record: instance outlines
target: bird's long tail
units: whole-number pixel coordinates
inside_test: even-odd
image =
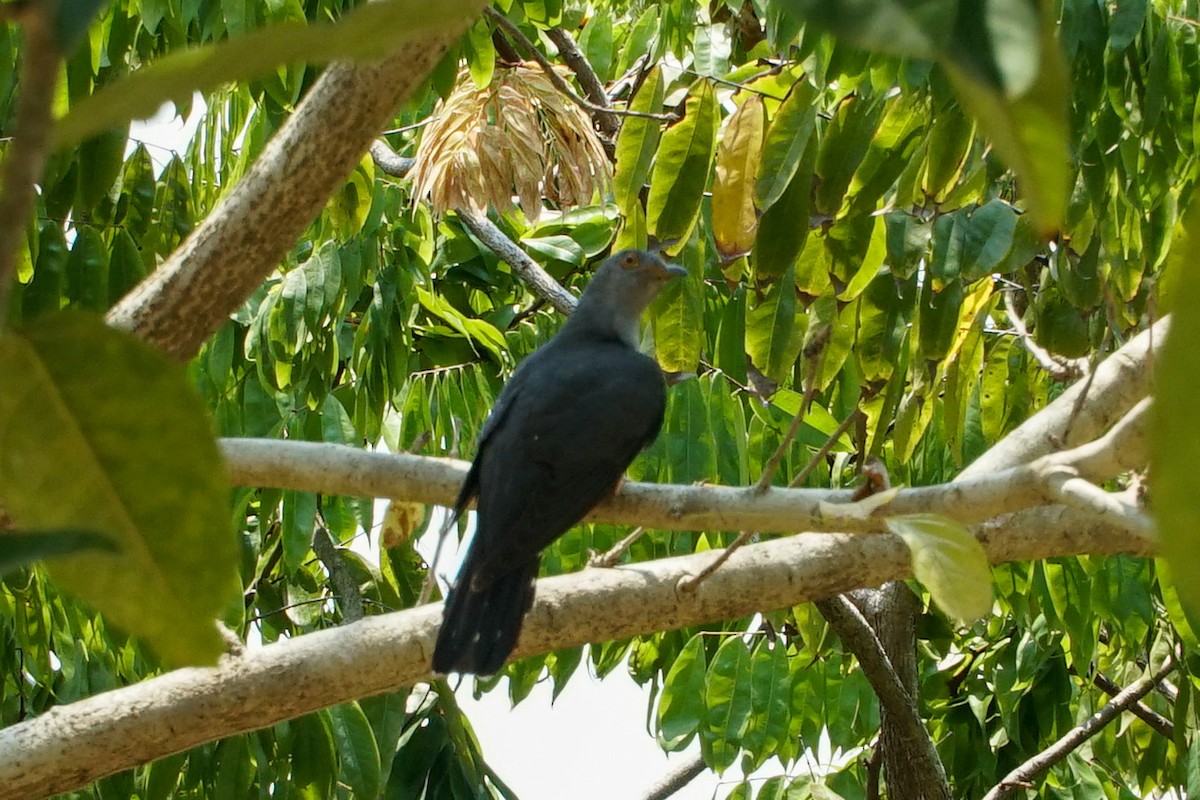
[[[485,587],[478,589],[472,587],[475,567],[469,554],[444,605],[443,620],[434,650],[432,666],[435,672],[445,674],[453,672],[489,675],[498,671],[514,648],[521,629],[523,618],[533,601],[535,581],[539,560],[534,560],[498,577]]]

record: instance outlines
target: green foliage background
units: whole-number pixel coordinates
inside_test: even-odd
[[[682,112],[672,126],[628,118],[616,143],[615,194],[594,205],[529,221],[516,212],[495,222],[558,279],[577,292],[608,247],[662,240],[691,273],[652,308],[649,336],[665,368],[691,375],[672,387],[664,432],[629,472],[637,481],[747,485],[758,477],[811,386],[816,402],[774,481],[785,485],[851,412],[864,413],[807,479],[807,486],[850,486],[860,457],[879,456],[897,485],[946,482],[1064,388],[1011,333],[1015,310],[1041,346],[1062,357],[1098,359],[1176,303],[1161,279],[1195,181],[1200,59],[1195,1],[870,3],[510,0],[495,5],[531,37],[552,26],[572,32],[602,81],[615,81],[642,57],[655,66],[632,101],[635,108]],[[552,335],[561,321],[451,214],[441,218],[366,158],[278,269],[216,333],[187,368],[219,435],[315,440],[467,457],[494,396],[513,365]],[[996,614],[961,631],[930,606],[919,621],[921,707],[958,797],[975,797],[1104,703],[1095,672],[1125,683],[1178,643],[1194,654],[1197,643],[1153,561],[1084,556],[995,567]],[[878,734],[879,707],[866,679],[814,608],[806,606],[769,613],[753,631],[744,619],[525,659],[479,687],[523,699],[546,675],[559,688],[578,671],[626,669],[656,697],[650,726],[668,751],[699,740],[706,764],[733,777],[777,757],[794,777],[738,786],[731,797],[865,797],[865,756],[820,779],[806,775],[802,752],[824,732],[835,748],[865,755]],[[167,257],[244,173],[320,72],[319,65],[293,64],[204,93],[207,110],[195,140],[161,166],[121,128],[56,151],[47,169],[8,311],[12,324],[63,326],[60,308],[103,312]],[[109,778],[78,794],[90,797],[467,797],[505,795],[452,697],[438,684],[426,692],[371,698],[206,746]],[[164,670],[160,657],[70,597],[39,567],[8,573],[0,584],[0,720],[6,724]],[[341,613],[310,543],[318,520],[341,545],[378,527],[370,500],[275,490],[234,490],[231,505],[243,596],[220,612],[242,636],[253,627],[266,643],[340,623]],[[66,63],[62,114],[153,60],[285,22],[304,26],[344,16],[354,3],[290,0],[268,3],[117,0],[102,9]],[[1137,722],[1110,727],[1051,772],[1036,796],[1127,798],[1170,787],[1199,792],[1190,660],[1169,699],[1157,693],[1146,701],[1176,724],[1170,739]],[[479,21],[396,118],[387,142],[406,155],[464,60],[478,79],[491,73],[496,55],[489,25]],[[382,550],[377,566],[342,548],[372,613],[411,607],[424,574],[421,560],[405,546]],[[546,552],[544,573],[574,571],[627,532],[607,525],[581,525]],[[727,545],[736,532],[651,533],[627,557],[641,561]],[[14,28],[0,28],[0,131],[11,119],[19,46]],[[730,242],[725,211],[751,204],[757,230]],[[760,133],[733,137],[730,116],[754,97]],[[716,188],[718,158],[742,164],[743,181]],[[814,359],[804,345],[823,336],[829,342]]]

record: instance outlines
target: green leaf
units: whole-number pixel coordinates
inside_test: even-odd
[[[929,134],[927,159],[922,179],[922,191],[936,202],[943,202],[961,176],[974,138],[975,124],[955,106],[950,106],[936,116]]]
[[[64,54],[69,55],[86,35],[89,25],[101,8],[106,4],[105,0],[59,0],[54,7],[54,32],[59,48]]]
[[[1017,215],[1012,206],[1000,199],[994,199],[972,211],[963,234],[962,251],[962,272],[964,280],[969,283],[984,277],[1000,269],[1012,246],[1017,224]]]
[[[647,206],[647,228],[661,243],[678,243],[686,238],[699,213],[716,145],[717,109],[715,93],[709,80],[700,80],[695,84],[687,102],[685,116],[666,131],[659,146],[652,171]]]
[[[986,554],[978,541],[959,523],[936,514],[914,514],[887,518],[885,522],[890,531],[904,540],[911,553],[915,577],[928,588],[935,603],[949,616],[961,622],[969,622],[989,614],[992,608],[992,582]]]
[[[49,530],[38,532],[13,531],[0,534],[0,576],[9,573],[40,560],[92,550],[101,550],[112,553],[119,551],[111,540],[93,531],[79,530]]]
[[[304,716],[290,722],[293,732],[291,751],[291,784],[302,791],[306,797],[330,797],[336,774],[336,750],[329,724],[329,712],[321,712]]]
[[[602,82],[606,83],[613,78],[614,36],[612,12],[604,5],[595,10],[580,34],[578,43],[580,48]],[[626,124],[633,120],[627,119]]]
[[[1176,302],[1171,323],[1156,370],[1156,387],[1151,430],[1151,474],[1154,487],[1154,506],[1159,525],[1162,553],[1169,565],[1179,599],[1191,618],[1200,620],[1200,583],[1192,571],[1196,553],[1200,551],[1200,507],[1196,502],[1195,472],[1194,463],[1196,453],[1200,453],[1200,416],[1195,412],[1196,376],[1200,374],[1200,304],[1194,301],[1200,294],[1200,203],[1187,213],[1184,225],[1187,235],[1184,252],[1179,258],[1176,293],[1179,298],[1187,298],[1188,302]]]
[[[648,6],[642,13],[636,22],[628,29],[623,38],[625,42],[615,73],[623,74],[629,71],[636,60],[647,54],[656,37],[661,19],[661,12],[657,6]]]
[[[783,192],[762,215],[752,257],[755,276],[761,279],[779,278],[793,264],[805,247],[810,230],[810,211],[817,146],[817,136],[810,132],[811,143],[803,150],[803,158]]]
[[[400,43],[429,32],[454,28],[475,16],[483,5],[477,0],[445,0],[434,8],[414,0],[382,0],[353,8],[336,23],[311,24],[289,22],[258,29],[240,37],[170,54],[120,80],[113,82],[73,106],[56,128],[56,147],[67,148],[105,130],[123,125],[130,119],[148,119],[165,102],[191,96],[195,92],[207,93],[227,83],[256,79],[272,74],[277,67],[292,63],[319,63],[342,59],[372,61],[388,55]]]
[[[224,648],[214,618],[238,597],[235,538],[228,530],[228,487],[204,406],[187,382],[182,368],[146,345],[86,314],[66,314],[44,317],[36,330],[6,332],[0,343],[0,500],[24,528],[95,530],[111,539],[121,551],[117,554],[91,553],[58,559],[49,569],[56,581],[102,612],[115,624],[143,638],[171,664],[213,663]]]
[[[744,286],[739,285],[724,306],[717,334],[716,367],[733,378],[741,385],[746,384],[746,290]]]
[[[925,281],[922,285],[919,322],[920,353],[924,358],[938,362],[949,354],[956,335],[959,329],[959,321],[966,292],[965,288],[960,280],[953,280],[942,289],[936,290],[933,286],[933,281]]]
[[[665,679],[657,708],[657,724],[659,741],[665,750],[674,752],[684,749],[690,742],[698,729],[706,712],[704,697],[705,676],[707,668],[702,635],[696,635],[689,640],[673,663]]]
[[[683,252],[682,265],[688,269],[689,275],[668,282],[653,303],[647,315],[653,328],[655,355],[664,371],[671,373],[690,373],[696,371],[702,354],[703,338],[695,334],[704,327],[703,283],[701,279],[704,261],[700,236],[693,234]]]
[[[715,655],[707,676],[704,689],[704,702],[708,709],[706,725],[701,732],[706,764],[721,772],[735,761],[742,739],[749,726],[752,707],[752,661],[750,651],[740,635],[731,635],[724,640]]]
[[[747,253],[755,241],[758,219],[754,201],[755,179],[761,160],[765,111],[760,97],[752,94],[730,117],[717,153],[714,179],[712,189],[712,229],[718,250],[725,260],[731,260]]]
[[[881,96],[862,97],[851,94],[840,102],[823,133],[815,170],[818,179],[814,193],[814,204],[817,212],[831,218],[837,216],[854,174],[865,156],[881,120],[884,107]]]
[[[477,88],[483,89],[490,85],[494,74],[496,61],[496,53],[495,46],[492,40],[491,30],[486,20],[481,18],[471,25],[462,41],[467,47],[467,63],[472,78]]]
[[[47,219],[39,224],[38,246],[33,277],[22,296],[22,314],[24,320],[31,320],[39,315],[59,310],[62,304],[68,255],[66,241],[59,223]]]
[[[661,124],[656,120],[643,117],[632,116],[625,119],[616,141],[616,165],[613,180],[614,199],[618,207],[627,215],[632,204],[637,201],[650,172],[650,168],[661,133]],[[662,113],[664,84],[659,66],[655,66],[649,72],[630,104],[630,110],[645,113]]]
[[[797,312],[794,286],[793,271],[790,267],[780,281],[757,293],[746,314],[746,351],[752,363],[766,376],[778,382],[783,380],[792,369],[800,354],[807,325],[807,316]]]
[[[117,129],[106,131],[88,140],[79,148],[80,177],[78,189],[78,203],[84,209],[90,209],[97,205],[110,191],[122,171],[128,131],[127,127],[121,127]]]
[[[807,80],[796,84],[775,114],[767,131],[757,175],[756,198],[758,208],[765,212],[779,200],[792,182],[806,154],[818,145],[812,135],[815,127],[816,113],[816,90]]]
[[[790,724],[792,688],[786,646],[782,643],[763,640],[755,647],[752,658],[751,676],[752,696],[752,711],[750,723],[742,743],[744,748],[752,757],[752,763],[755,769],[776,753],[787,737]]]
[[[216,796],[227,797],[244,797],[248,794],[254,779],[253,765],[250,760],[246,736],[233,736],[218,743],[215,756],[216,768],[216,779],[213,786],[213,792]]]
[[[364,713],[357,703],[352,702],[328,709],[332,732],[339,757],[338,781],[348,785],[354,797],[371,798],[380,797],[382,789],[380,755],[372,729]]]
[[[1068,116],[1069,76],[1064,56],[1055,33],[1057,28],[1054,4],[1043,1],[1040,24],[1030,40],[1038,43],[1037,58],[1028,62],[1037,65],[1037,71],[1026,87],[1017,92],[1011,83],[1002,90],[966,65],[951,60],[943,62],[961,104],[973,114],[1000,157],[1015,173],[1030,216],[1043,234],[1056,231],[1061,227],[1070,189],[1069,126]],[[1027,0],[1011,0],[1017,4],[1026,4]]]
[[[1114,55],[1119,55],[1134,41],[1144,22],[1148,7],[1148,0],[1117,0],[1116,7],[1109,24],[1109,45]]]
[[[169,800],[177,795],[177,788],[181,771],[187,760],[187,753],[179,753],[151,762],[145,769],[145,787],[143,796],[148,800]]]
[[[78,229],[66,266],[66,296],[73,307],[102,312],[108,308],[109,288],[109,265],[108,250],[101,234],[96,228],[88,226]]]
[[[145,264],[137,244],[127,230],[122,229],[115,232],[108,267],[108,297],[110,306],[125,295],[145,277]]]

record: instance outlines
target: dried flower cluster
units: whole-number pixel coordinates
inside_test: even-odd
[[[413,176],[415,202],[428,195],[437,214],[460,208],[482,214],[490,206],[501,213],[512,208],[515,200],[530,221],[538,219],[544,198],[561,207],[584,205],[608,187],[612,170],[588,116],[560,93],[536,64],[528,63],[507,69],[497,69],[490,86],[479,90],[465,70],[460,73],[455,87],[424,132],[418,148]]]

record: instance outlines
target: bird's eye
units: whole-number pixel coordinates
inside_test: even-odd
[[[623,256],[621,263],[622,266],[627,269],[632,268],[637,265],[638,261],[637,255],[633,253],[628,253]]]

